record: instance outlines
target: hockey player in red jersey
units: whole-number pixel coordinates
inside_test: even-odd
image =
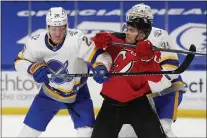
[[[177,117],[177,113],[178,107],[182,101],[183,95],[185,90],[181,75],[179,74],[169,74],[165,76],[171,81],[172,85],[173,88],[177,87],[175,91],[165,95],[152,98],[149,97],[149,99],[152,103],[152,105],[156,111],[164,130],[167,136],[175,138],[176,136],[173,132],[171,128],[171,127],[176,121]],[[154,45],[159,48],[166,49],[176,49],[171,37],[170,36],[167,31],[160,28],[154,27],[152,27],[152,31],[147,39],[148,40]],[[150,19],[153,24],[154,19],[150,5],[146,5],[143,3],[139,4],[137,4],[127,11],[126,20],[137,17]],[[159,62],[160,66],[161,66],[162,70],[166,71],[173,70],[177,69],[179,65],[179,59],[177,54],[176,53],[166,52],[161,52],[161,58]],[[136,135],[133,129],[130,125],[127,124],[122,127],[120,134],[119,132],[119,137],[123,137],[127,138],[136,137]]]
[[[171,82],[163,75],[152,75],[148,76],[110,76],[110,81],[103,83],[103,87],[101,93],[104,99],[102,106],[96,120],[94,130],[93,128],[92,138],[116,138],[123,124],[131,124],[139,138],[165,138],[166,136],[164,132],[157,116],[150,104],[146,95],[153,92],[158,92],[162,90],[171,86]],[[152,44],[150,41],[146,40],[150,33],[152,28],[151,21],[145,18],[132,18],[127,21],[127,29],[126,33],[106,33],[104,32],[96,34],[96,35],[93,39],[97,47],[101,48],[108,52],[111,56],[113,61],[113,65],[110,70],[110,71],[115,73],[120,72],[130,72],[157,71],[161,71],[160,65],[158,63],[160,56],[160,52],[154,51],[152,49]],[[128,43],[132,44],[136,44],[136,48],[120,47],[111,46],[111,42]],[[150,87],[154,88],[153,91]]]

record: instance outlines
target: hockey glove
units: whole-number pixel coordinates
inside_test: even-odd
[[[93,79],[98,83],[101,84],[109,80],[109,76],[107,75],[108,73],[108,71],[106,67],[101,63],[95,63],[91,66],[93,66],[93,70],[92,68],[94,75]]]
[[[28,73],[32,75],[33,75],[34,80],[38,83],[43,83],[47,84],[49,83],[49,79],[47,75],[48,74],[50,74],[49,70],[47,66],[44,62],[35,62],[31,64],[28,69]]]
[[[138,42],[136,46],[136,52],[140,61],[143,63],[149,64],[150,63],[154,61],[159,62],[161,54],[159,51],[156,51],[152,50],[152,46],[153,46],[151,42],[147,40],[139,42]]]
[[[110,43],[112,42],[111,34],[109,33],[103,32],[99,32],[101,33],[97,33],[96,36],[92,38],[92,39],[97,47],[101,49],[104,49],[105,50],[109,44]]]
[[[153,46],[151,42],[147,40],[139,42],[138,42],[136,46],[137,60],[139,67],[138,67],[140,72],[149,71],[154,72],[161,71],[161,68],[158,62],[159,62],[161,54],[160,51],[156,51],[152,50],[152,46]],[[156,82],[160,81],[163,76],[164,75],[149,75],[144,77],[146,78],[146,79],[151,81]]]

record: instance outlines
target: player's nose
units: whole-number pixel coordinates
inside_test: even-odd
[[[130,32],[128,31],[126,31],[126,36],[129,36],[130,34]]]
[[[61,31],[56,31],[56,34],[55,32],[56,37],[59,37],[61,35]]]

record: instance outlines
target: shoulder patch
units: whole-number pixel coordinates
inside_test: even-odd
[[[155,30],[154,33],[154,37],[158,37],[162,35],[163,34],[162,30],[158,29],[160,30]]]
[[[78,31],[76,30],[68,30],[68,33],[72,36],[76,35],[77,33],[78,35]]]
[[[33,40],[37,40],[39,38],[40,34],[36,34],[30,37],[32,41]]]

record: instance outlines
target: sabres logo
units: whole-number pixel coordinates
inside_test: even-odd
[[[63,74],[69,74],[68,67],[68,61],[64,62],[66,63],[61,63],[60,61],[56,60],[49,60],[47,64],[50,69],[51,73],[56,75]],[[65,78],[59,77],[55,77],[51,79],[51,82],[58,84],[62,84],[66,82],[70,82],[73,78]]]

